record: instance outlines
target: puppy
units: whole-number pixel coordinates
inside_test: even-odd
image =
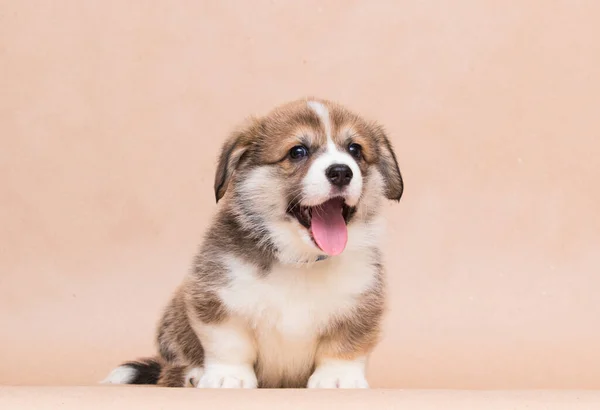
[[[403,181],[392,146],[381,127],[330,101],[306,98],[276,108],[265,117],[252,119],[226,141],[220,154],[214,188],[219,208],[190,272],[174,295],[160,322],[157,334],[158,354],[155,358],[125,363],[111,372],[104,383],[155,384],[174,387],[195,386],[203,388],[368,388],[365,371],[367,358],[377,343],[384,306],[384,276],[379,246],[383,225],[381,206],[385,199],[399,201],[403,192]]]

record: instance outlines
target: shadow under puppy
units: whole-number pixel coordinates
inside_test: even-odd
[[[111,372],[104,383],[149,384],[177,387],[192,385],[203,388],[307,387],[312,388],[368,388],[365,371],[367,358],[378,341],[385,296],[379,242],[384,222],[381,215],[381,204],[386,199],[399,201],[403,191],[403,181],[391,144],[380,126],[365,120],[336,103],[320,99],[302,99],[278,107],[264,117],[251,119],[247,125],[231,135],[222,148],[215,180],[215,193],[219,208],[190,272],[175,293],[160,322],[157,335],[158,357],[123,364]]]

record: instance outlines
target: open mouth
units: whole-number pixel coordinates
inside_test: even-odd
[[[321,250],[329,255],[334,256],[340,254],[345,248],[348,238],[347,225],[355,212],[355,208],[347,205],[342,197],[332,198],[317,206],[303,206],[299,204],[291,204],[288,208],[287,212],[296,218],[301,225],[308,229],[314,242]]]

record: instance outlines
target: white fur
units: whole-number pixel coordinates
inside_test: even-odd
[[[205,365],[204,372],[199,381],[197,388],[243,388],[250,389],[257,388],[257,380],[252,366],[242,365],[211,364],[213,365]]]
[[[308,388],[368,388],[369,386],[365,376],[365,367],[366,359],[362,357],[352,361],[348,360],[329,360],[319,365],[308,381]]]
[[[325,130],[327,141],[327,147],[325,153],[321,154],[312,164],[303,181],[303,205],[312,206],[318,205],[326,201],[331,197],[333,189],[339,189],[332,187],[325,173],[328,167],[334,164],[340,164],[347,165],[352,171],[353,177],[349,185],[339,193],[344,196],[348,205],[353,206],[357,203],[360,198],[362,187],[362,177],[360,169],[354,159],[347,152],[339,150],[333,141],[331,133],[331,123],[328,109],[324,104],[314,101],[309,101],[307,104],[318,116],[322,125]]]
[[[290,377],[299,376],[309,371],[314,361],[319,334],[333,318],[346,315],[355,305],[356,297],[373,285],[374,271],[369,257],[366,252],[358,250],[349,255],[343,255],[307,266],[302,267],[279,264],[266,277],[262,277],[257,268],[229,255],[224,261],[229,269],[231,282],[229,286],[220,290],[219,295],[224,303],[233,314],[245,320],[253,335],[252,340],[243,338],[248,345],[240,350],[254,348],[259,362],[258,368],[262,370],[261,377],[266,383],[276,385],[283,375]]]
[[[135,376],[136,378],[137,371],[132,367],[124,365],[125,366],[120,366],[112,370],[110,374],[100,383],[104,384],[127,384],[134,380]]]
[[[331,136],[331,125],[328,108],[320,102],[314,101],[308,101],[307,104],[318,116],[325,130],[328,143],[332,143]]]

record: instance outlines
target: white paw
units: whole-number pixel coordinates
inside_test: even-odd
[[[312,388],[330,389],[341,388],[349,389],[352,388],[369,388],[369,386],[362,369],[352,366],[337,364],[332,364],[318,367],[309,379],[307,387]]]
[[[188,386],[197,387],[200,379],[204,373],[204,369],[200,367],[195,367],[191,369],[190,369],[186,375],[185,376],[185,380],[184,382],[186,387]]]
[[[199,388],[242,388],[251,389],[257,387],[257,379],[254,371],[251,366],[219,365],[211,365],[206,367],[205,367],[203,375],[201,376],[197,386]]]

